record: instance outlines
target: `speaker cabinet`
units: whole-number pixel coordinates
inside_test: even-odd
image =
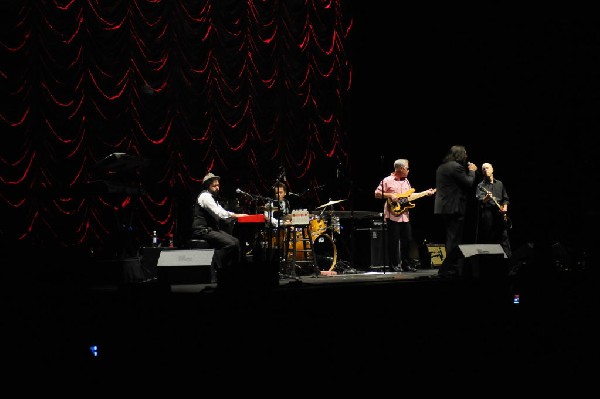
[[[385,229],[377,228],[360,228],[356,230],[356,240],[355,263],[357,268],[364,270],[368,269],[371,267],[384,266],[389,263],[389,258],[385,249],[385,240],[387,237],[387,232]]]

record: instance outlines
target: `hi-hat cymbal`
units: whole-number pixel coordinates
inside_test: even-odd
[[[343,200],[331,200],[328,202],[322,205],[315,208],[315,209],[319,209],[324,208],[328,206],[336,204],[347,200],[345,199],[341,199]]]

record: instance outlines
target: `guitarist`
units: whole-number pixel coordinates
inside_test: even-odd
[[[375,198],[380,199],[386,199],[384,207],[384,220],[387,226],[387,252],[391,270],[398,272],[402,271],[409,272],[414,272],[418,270],[409,264],[409,250],[412,239],[412,230],[410,222],[410,218],[409,209],[414,206],[410,201],[425,195],[429,196],[435,193],[435,189],[429,189],[420,193],[415,193],[407,177],[409,172],[409,161],[406,159],[397,159],[394,163],[394,171],[382,180],[375,190]]]
[[[491,163],[483,163],[481,168],[483,176],[483,180],[477,184],[476,196],[478,204],[477,243],[500,244],[502,247],[507,257],[511,257],[511,251],[508,232],[510,225],[510,220],[507,215],[509,199],[505,186],[502,182],[494,177],[494,169]]]

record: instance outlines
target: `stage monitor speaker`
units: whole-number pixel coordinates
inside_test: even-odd
[[[215,274],[212,265],[212,260],[214,253],[214,249],[168,249],[164,248],[159,254],[156,265],[157,271],[157,275],[159,282],[173,285],[178,284],[206,284],[216,282]]]
[[[389,263],[387,253],[384,248],[385,244],[385,240],[387,233],[386,229],[376,228],[362,228],[360,229],[356,229],[356,243],[355,264],[357,268],[364,270],[368,269],[371,267],[385,266]]]
[[[459,246],[460,255],[464,260],[462,274],[464,276],[479,279],[497,278],[506,277],[508,273],[507,256],[500,244],[464,244]]]

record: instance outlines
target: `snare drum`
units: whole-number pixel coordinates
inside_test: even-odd
[[[326,224],[325,220],[319,216],[313,216],[309,222],[309,229],[311,236],[313,240],[320,235],[324,233],[327,227]]]

